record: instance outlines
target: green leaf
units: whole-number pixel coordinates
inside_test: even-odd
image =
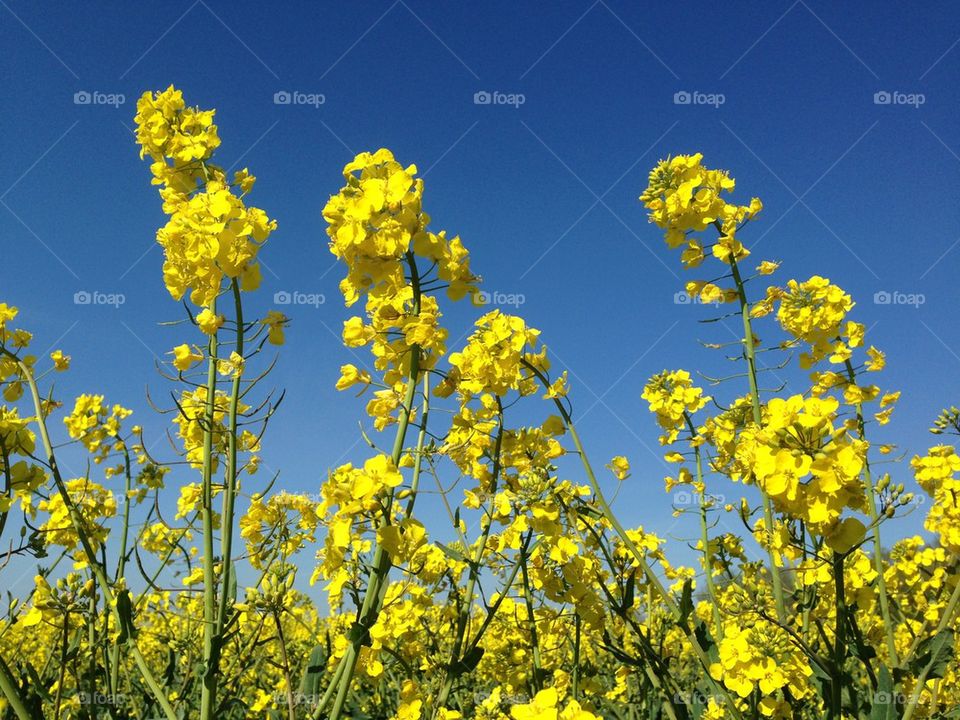
[[[437,545],[442,552],[454,561],[469,564],[471,564],[469,560],[460,552],[443,544],[438,542]]]
[[[890,671],[882,664],[878,673],[878,681],[877,690],[874,694],[871,709],[870,720],[896,720],[897,715],[895,687]]]
[[[325,670],[326,660],[326,649],[321,645],[316,645],[313,649],[311,653],[302,677],[300,689],[301,693],[306,696],[320,696],[320,684]]]
[[[688,626],[688,621],[694,609],[692,594],[692,581],[688,579],[684,582],[679,607],[680,615],[677,622],[682,628],[686,630]]]
[[[955,639],[953,631],[946,629],[920,643],[914,657],[908,665],[910,671],[917,677],[927,668],[927,680],[932,679],[943,678],[945,673],[952,658]]]

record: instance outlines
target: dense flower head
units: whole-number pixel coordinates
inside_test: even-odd
[[[65,489],[78,516],[82,532],[95,552],[106,541],[109,531],[103,522],[116,514],[116,500],[113,494],[101,485],[84,478],[67,481]],[[39,510],[50,515],[41,528],[45,542],[51,545],[58,545],[68,550],[77,550],[75,557],[80,566],[90,561],[83,549],[78,549],[80,539],[68,504],[59,492],[39,504]]]
[[[436,265],[438,279],[447,285],[448,295],[456,301],[472,290],[476,279],[470,271],[468,254],[459,238],[448,238],[445,232],[433,233],[427,229],[431,217],[422,211],[423,180],[415,177],[417,170],[415,165],[403,167],[389,150],[382,148],[373,153],[361,153],[344,167],[345,185],[337,195],[331,197],[323,211],[332,253],[348,265],[348,275],[340,284],[348,307],[356,302],[361,293],[395,295],[407,283],[405,256],[409,254],[423,258]]]
[[[657,421],[664,433],[661,437],[661,444],[670,444],[676,439],[681,429],[686,425],[687,417],[704,407],[711,398],[703,395],[702,388],[694,386],[690,375],[686,370],[669,371],[665,370],[649,379],[644,388],[641,397],[648,402],[650,411],[656,415]]]
[[[776,317],[782,327],[796,339],[808,343],[811,347],[811,353],[805,365],[816,361],[831,353],[838,354],[840,363],[849,356],[846,346],[835,347],[843,330],[844,321],[854,304],[850,296],[826,278],[815,275],[802,283],[791,279],[784,290],[774,289],[772,293],[780,302]],[[846,334],[850,348],[862,344],[863,327],[851,322]]]
[[[864,491],[860,478],[865,460],[866,444],[850,437],[843,426],[836,427],[839,402],[834,398],[807,398],[797,395],[786,399],[774,398],[765,406],[762,425],[751,424],[740,435],[739,444],[735,452],[739,467],[733,471],[734,478],[751,479],[771,498],[777,508],[793,517],[802,518],[814,533],[827,536],[839,528],[841,514],[845,508],[863,510],[865,501]]]
[[[953,446],[941,445],[930,448],[926,456],[915,456],[911,461],[917,481],[933,500],[925,521],[925,528],[938,535],[942,545],[955,553],[960,553],[960,473],[960,457]]]
[[[549,369],[549,362],[546,356],[546,347],[538,344],[540,332],[528,326],[523,318],[503,314],[498,310],[494,310],[480,317],[475,323],[476,329],[462,350],[450,355],[449,360],[452,367],[448,377],[448,388],[454,388],[464,396],[488,393],[502,397],[514,389],[522,395],[530,395],[537,390],[537,380],[534,370],[545,371]]]
[[[735,237],[740,225],[755,216],[763,207],[758,198],[754,198],[748,206],[738,206],[725,201],[722,194],[734,191],[735,182],[726,171],[708,169],[702,165],[702,153],[691,155],[679,155],[662,161],[651,171],[647,187],[639,198],[649,211],[649,220],[666,231],[665,238],[670,249],[685,246],[682,260],[689,267],[696,267],[704,258],[704,249],[701,241],[692,235],[714,224],[721,234],[712,249],[713,256],[726,263],[746,257],[749,253]]]
[[[209,161],[220,142],[213,120],[215,111],[185,107],[181,91],[170,86],[167,90],[155,93],[146,92],[139,100],[135,119],[137,139],[141,146],[141,157],[149,155],[154,161],[151,167],[155,184],[160,185],[164,208],[171,218],[157,233],[157,241],[164,249],[165,257],[163,269],[164,282],[171,295],[178,300],[188,293],[193,303],[204,308],[210,307],[221,290],[224,279],[237,280],[245,291],[256,289],[260,283],[260,270],[256,258],[261,247],[277,225],[260,208],[246,206],[243,198],[251,189],[255,180],[246,169],[236,172],[231,181],[224,170]]]
[[[72,438],[80,441],[94,457],[95,462],[101,463],[113,452],[120,452],[126,447],[120,437],[122,420],[130,416],[133,412],[119,405],[110,406],[105,403],[102,395],[83,394],[77,398],[72,412],[64,420],[68,434]]]
[[[719,645],[719,661],[710,666],[710,673],[713,678],[720,681],[740,698],[747,698],[758,689],[760,694],[763,716],[773,716],[775,711],[790,708],[790,698],[800,700],[813,692],[810,682],[813,671],[806,659],[797,653],[788,634],[769,622],[761,620],[749,627],[735,620],[725,624],[724,636]]]

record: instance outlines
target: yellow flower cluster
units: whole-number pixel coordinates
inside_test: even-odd
[[[807,367],[829,355],[831,363],[842,363],[850,357],[851,349],[863,345],[864,327],[858,323],[844,322],[854,304],[850,296],[827,279],[819,276],[814,276],[802,283],[791,279],[785,289],[771,288],[767,297],[780,299],[776,317],[782,327],[795,338],[810,344],[810,352],[801,357],[802,366]]]
[[[256,181],[244,168],[229,180],[225,171],[209,162],[220,141],[213,121],[214,111],[186,108],[181,92],[172,87],[157,93],[146,92],[138,101],[135,121],[137,139],[141,146],[141,157],[150,156],[154,183],[161,186],[164,209],[170,216],[168,223],[157,232],[157,240],[165,252],[163,275],[167,290],[178,301],[189,291],[191,302],[203,308],[209,308],[221,291],[224,278],[239,279],[242,290],[254,290],[260,285],[260,270],[256,258],[260,248],[277,225],[260,208],[246,206],[243,199]]]
[[[960,553],[960,478],[960,459],[954,447],[946,445],[931,447],[926,456],[914,456],[911,462],[918,483],[933,498],[933,503],[926,517],[925,524],[926,529],[938,535],[942,546],[955,553]]]
[[[346,261],[349,275],[340,283],[347,306],[354,304],[362,293],[372,296],[395,296],[407,285],[405,256],[410,253],[436,264],[439,280],[448,285],[447,291],[452,300],[460,299],[471,289],[476,279],[470,272],[468,255],[458,236],[448,240],[444,232],[435,234],[426,229],[430,219],[422,210],[423,180],[414,178],[418,170],[414,164],[404,168],[389,150],[381,149],[373,153],[363,152],[343,168],[343,174],[347,184],[324,206],[323,215],[329,225],[330,250],[337,258]]]
[[[550,368],[544,344],[537,347],[540,331],[527,326],[523,318],[503,314],[498,310],[494,310],[480,317],[475,324],[476,328],[463,349],[450,355],[449,360],[452,368],[444,384],[436,388],[439,395],[449,394],[455,389],[465,397],[486,393],[502,397],[514,390],[523,395],[529,395],[537,391],[537,379],[534,371],[546,372]]]
[[[844,427],[835,427],[839,404],[835,398],[807,398],[797,395],[786,399],[774,398],[766,405],[762,426],[750,425],[740,435],[735,455],[740,465],[734,479],[753,480],[772,499],[778,510],[804,520],[813,532],[819,535],[829,535],[838,525],[844,508],[862,510],[865,506],[865,495],[860,477],[864,464],[865,445],[861,442],[851,439]]]
[[[113,452],[122,452],[126,445],[120,437],[121,421],[131,415],[132,411],[117,405],[109,406],[105,404],[103,395],[83,394],[76,399],[74,409],[64,420],[68,434],[72,438],[80,441],[93,456],[96,463],[101,463]]]
[[[702,164],[703,154],[679,155],[661,162],[650,172],[648,186],[639,197],[649,211],[650,220],[666,231],[665,240],[670,248],[685,246],[681,259],[687,267],[697,267],[705,257],[703,243],[690,233],[700,233],[713,224],[719,229],[720,237],[712,249],[713,256],[724,262],[741,259],[750,254],[736,238],[737,231],[742,224],[755,216],[763,208],[758,198],[753,198],[749,206],[739,206],[728,203],[722,197],[723,193],[733,191],[735,182],[726,171],[706,169]]]
[[[814,673],[808,662],[796,653],[788,634],[769,622],[761,620],[746,628],[734,620],[725,624],[723,638],[719,644],[719,662],[710,665],[710,675],[742,698],[748,698],[757,688],[761,695],[759,710],[764,717],[790,717],[790,699],[801,700],[813,692],[809,680]]]
[[[650,411],[655,414],[657,421],[664,433],[660,439],[661,444],[668,445],[675,441],[679,433],[686,425],[688,416],[703,408],[711,398],[703,395],[703,389],[694,386],[689,373],[683,370],[665,371],[650,378],[644,387],[641,397],[648,402]]]

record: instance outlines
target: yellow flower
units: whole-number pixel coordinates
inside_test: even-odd
[[[56,371],[60,372],[68,370],[71,362],[71,357],[64,355],[61,350],[56,350],[50,354],[50,358],[54,363],[54,367]]]
[[[188,344],[181,344],[173,349],[172,354],[174,355],[173,364],[176,369],[182,372],[187,371],[197,363],[203,359],[203,355],[195,345],[192,349]]]
[[[622,481],[628,478],[630,474],[630,465],[628,460],[623,456],[615,456],[607,466],[613,473],[617,480]]]
[[[282,313],[277,311],[269,311],[261,322],[268,330],[268,339],[271,344],[276,345],[283,345],[285,341],[284,330],[289,321],[287,317]]]
[[[202,332],[209,335],[216,333],[223,324],[226,319],[222,316],[215,313],[208,308],[204,308],[201,312],[196,315],[196,323]]]

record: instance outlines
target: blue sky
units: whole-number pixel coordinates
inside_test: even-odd
[[[488,291],[524,297],[519,312],[541,330],[558,366],[569,368],[583,436],[596,465],[624,453],[636,469],[616,500],[626,522],[684,536],[670,514],[653,423],[638,395],[647,376],[669,366],[721,371],[728,365],[695,340],[730,341],[738,324],[699,324],[712,310],[673,302],[687,275],[636,202],[651,165],[668,154],[702,151],[709,165],[730,169],[742,200],[759,195],[766,209],[746,239],[757,259],[783,260],[777,280],[823,273],[852,293],[872,343],[889,353],[883,387],[905,391],[893,424],[881,435],[912,454],[934,442],[925,430],[943,405],[957,402],[960,338],[956,319],[960,226],[956,189],[960,180],[960,14],[951,3],[928,3],[923,10],[897,3],[814,1],[680,5],[614,2],[482,3],[373,2],[264,4],[183,0],[160,5],[0,2],[0,37],[5,99],[0,137],[0,300],[19,306],[39,350],[55,344],[73,356],[73,371],[57,380],[60,397],[96,391],[133,408],[162,456],[167,420],[150,414],[144,390],[162,398],[170,389],[154,371],[155,361],[189,336],[159,323],[182,317],[160,281],[161,252],[152,239],[165,218],[131,133],[136,96],[175,83],[191,104],[216,108],[221,137],[220,165],[248,166],[259,179],[252,200],[280,222],[262,257],[267,267],[258,309],[267,310],[276,291],[324,294],[326,303],[286,308],[294,321],[271,383],[289,393],[267,436],[265,462],[280,472],[280,487],[315,493],[328,467],[364,457],[357,430],[364,402],[333,390],[340,364],[357,360],[337,342],[345,310],[336,290],[343,269],[332,266],[319,209],[340,186],[340,170],[355,152],[385,146],[422,169],[433,226],[461,234]],[[120,307],[75,304],[75,293],[93,291],[125,297]],[[458,338],[478,311],[461,307],[447,313],[452,339]],[[323,104],[276,104],[281,92],[323,95]],[[523,104],[476,103],[482,92],[523,96]],[[922,296],[922,304],[876,303],[882,292]],[[782,374],[792,392],[805,389],[797,374]],[[917,515],[898,526],[905,533],[920,528]],[[742,388],[729,385],[714,392],[725,398]]]

